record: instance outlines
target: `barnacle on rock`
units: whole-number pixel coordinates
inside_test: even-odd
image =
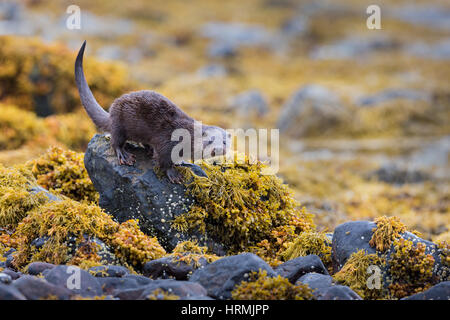
[[[441,241],[437,243],[440,253],[441,262],[444,266],[449,267],[450,267],[450,244],[445,241]]]
[[[85,168],[83,159],[84,155],[70,150],[65,150],[58,147],[50,147],[47,152],[37,159],[30,161],[28,165],[32,168],[32,174],[36,177],[38,184],[46,189],[63,195],[75,200],[89,203],[98,201],[99,196],[92,183]]]
[[[238,285],[235,288],[232,292],[232,299],[235,300],[310,300],[314,299],[312,292],[308,285],[304,284],[295,285],[290,283],[288,279],[280,276],[272,277],[267,276],[267,270],[262,270],[264,271],[254,272],[249,275],[248,281],[243,281]]]
[[[419,242],[415,243],[406,239],[400,238],[394,242],[394,249],[389,260],[389,270],[391,278],[389,286],[390,292],[393,297],[400,298],[414,294],[425,290],[432,286],[436,280],[433,276],[433,268],[435,261],[434,257],[430,254],[426,254],[426,245]]]
[[[310,230],[315,227],[312,220],[312,216],[303,210],[298,209],[299,204],[294,200],[288,187],[276,176],[260,174],[265,166],[259,162],[252,164],[247,160],[243,162],[237,162],[212,165],[204,161],[198,163],[207,174],[208,178],[192,175],[193,181],[187,185],[187,193],[195,198],[195,203],[188,212],[179,216],[173,220],[173,227],[179,230],[195,230],[217,240],[230,248],[229,252],[237,252],[249,248],[266,239],[279,250],[284,242],[293,240],[296,235],[306,230]]]
[[[390,217],[385,216],[381,216],[374,220],[377,226],[373,231],[374,232],[371,239],[369,243],[372,247],[375,247],[377,251],[383,252],[389,248],[394,240],[399,237],[399,235],[407,230],[406,226],[401,222],[399,218],[394,216]]]
[[[353,253],[343,266],[342,269],[333,276],[336,281],[348,286],[357,293],[364,299],[376,299],[381,298],[383,294],[382,286],[381,271],[384,264],[384,260],[376,254],[367,254],[363,248],[357,252]],[[368,279],[374,273],[368,267],[373,266],[380,269],[380,277],[376,280],[379,282],[379,287],[375,286],[372,287],[368,285]]]

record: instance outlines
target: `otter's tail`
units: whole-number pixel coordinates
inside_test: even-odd
[[[86,41],[84,41],[76,59],[75,66],[75,79],[76,83],[82,103],[88,114],[96,126],[105,131],[109,131],[110,125],[110,120],[109,115],[98,103],[92,93],[88,85],[84,75],[83,66],[83,57],[86,44]]]

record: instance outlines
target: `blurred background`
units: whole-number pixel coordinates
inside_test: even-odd
[[[88,42],[85,64],[87,79],[99,103],[107,109],[115,97],[132,90],[149,89],[162,93],[196,119],[226,128],[280,128],[280,177],[289,184],[298,200],[316,215],[315,221],[320,230],[330,230],[343,221],[396,215],[410,227],[419,230],[426,239],[450,241],[450,172],[449,168],[450,128],[450,3],[446,1],[368,1],[364,0],[326,1],[282,0],[150,0],[68,1],[25,0],[0,2],[0,163],[8,166],[24,162],[40,155],[52,144],[82,152],[95,132],[95,128],[81,107],[73,76],[74,55],[85,38]],[[368,30],[366,8],[373,3],[381,8],[381,30]],[[71,5],[78,5],[81,10],[81,29],[68,29],[66,23],[71,14],[65,11]]]

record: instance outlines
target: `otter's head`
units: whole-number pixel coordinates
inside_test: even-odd
[[[203,156],[203,158],[208,158],[225,155],[227,154],[231,147],[231,134],[225,130],[219,127],[213,126],[203,126],[202,131]]]

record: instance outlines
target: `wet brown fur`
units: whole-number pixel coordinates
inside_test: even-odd
[[[171,157],[172,148],[179,142],[171,140],[172,132],[176,129],[183,128],[188,130],[193,138],[195,120],[189,116],[168,99],[162,95],[153,91],[146,90],[133,92],[122,95],[113,102],[108,112],[104,111],[94,98],[85,79],[82,65],[85,41],[78,54],[75,65],[75,78],[83,105],[94,123],[100,128],[111,133],[112,146],[116,153],[120,164],[133,165],[136,157],[125,150],[126,140],[142,143],[157,162],[161,170],[166,173],[171,182],[182,183],[182,175],[175,169]],[[203,131],[212,126],[201,126]]]

